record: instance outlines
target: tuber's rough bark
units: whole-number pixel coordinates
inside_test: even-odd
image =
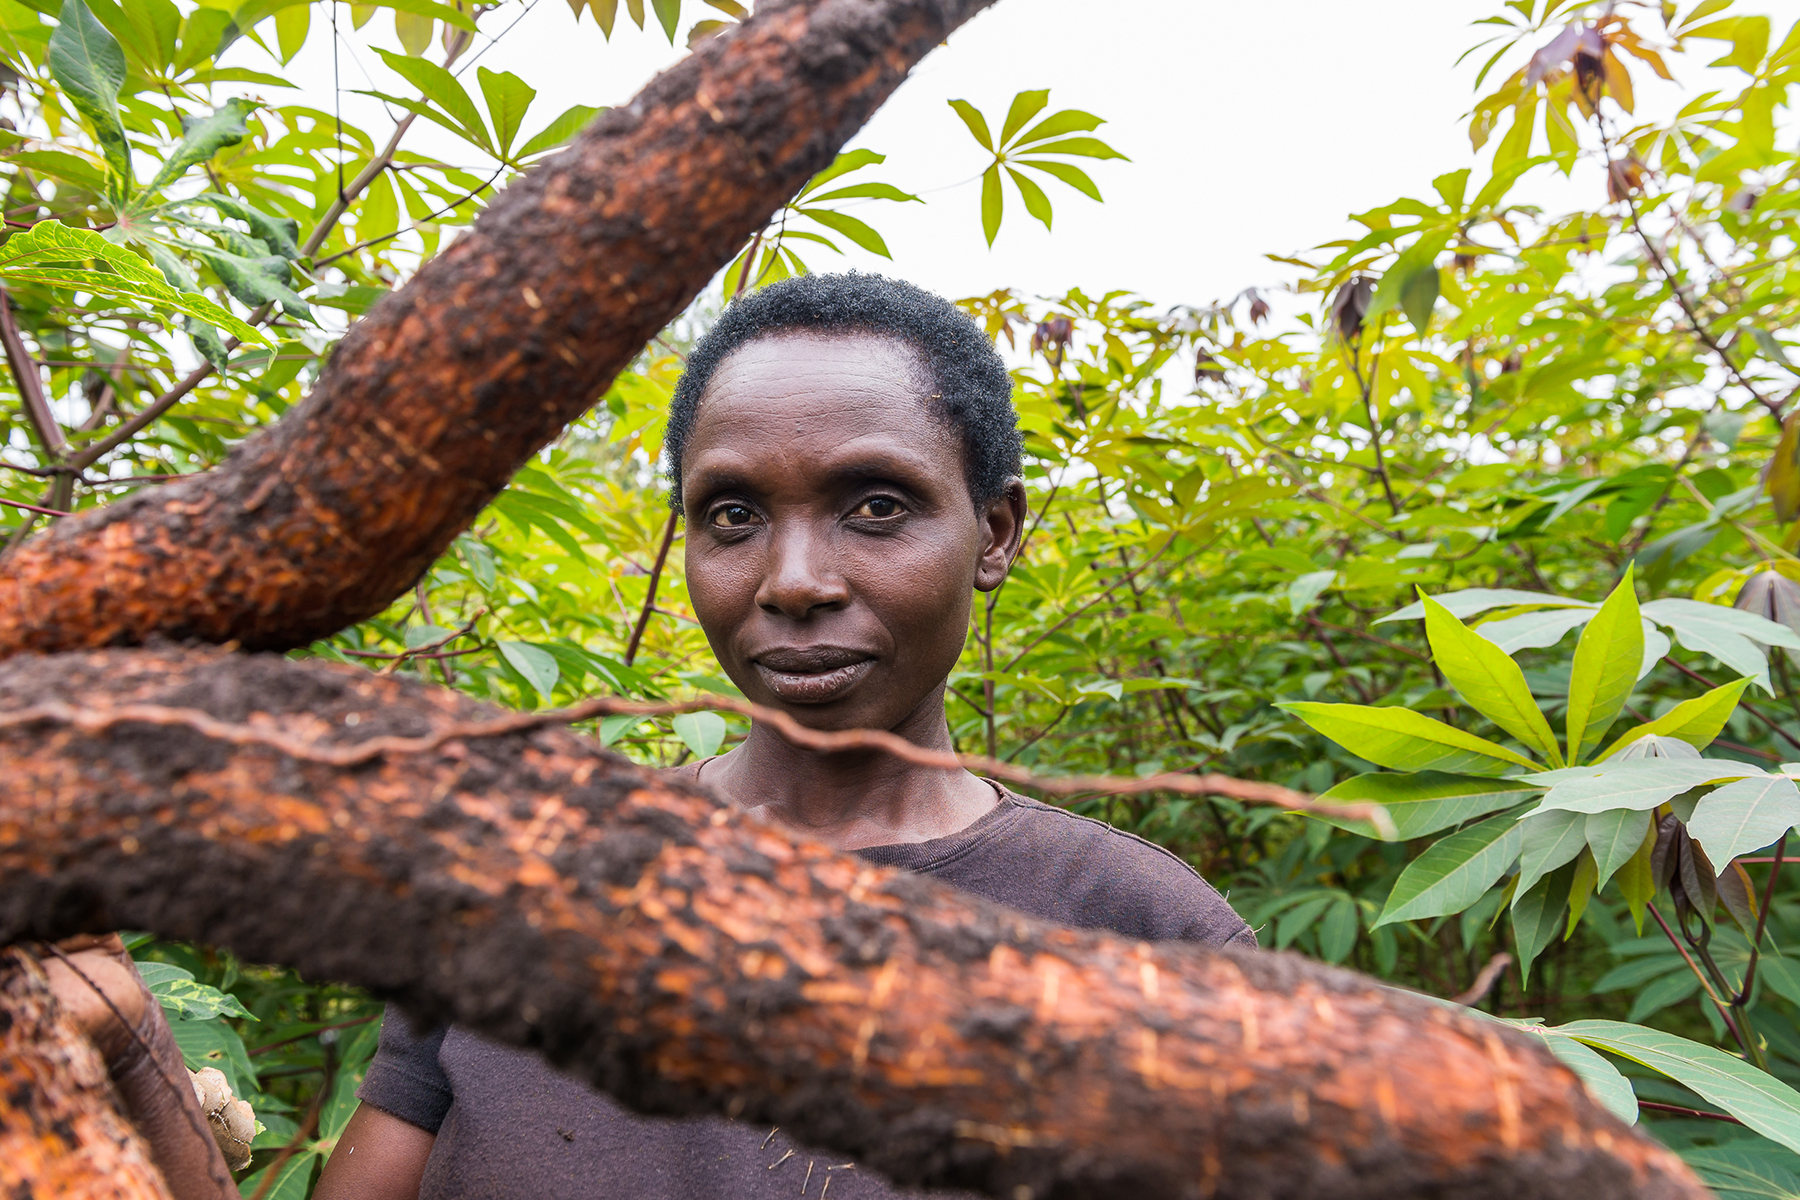
[[[56,1197],[71,1200],[169,1200],[169,1195],[145,1145],[121,1109],[100,1054],[63,1014],[38,963],[18,947],[0,948],[0,1196],[10,1198]]]
[[[123,926],[221,943],[246,956],[368,986],[430,1020],[450,1020],[540,1053],[645,1111],[724,1112],[773,1123],[906,1181],[963,1185],[1011,1200],[1052,1197],[1562,1198],[1705,1196],[1675,1156],[1601,1109],[1537,1039],[1297,958],[1141,944],[1043,925],[912,876],[880,870],[757,821],[553,729],[447,742],[436,750],[343,767],[179,724],[125,724],[91,735],[63,721],[6,722],[5,716],[43,703],[163,705],[334,746],[382,735],[412,736],[490,711],[456,694],[354,670],[212,651],[157,649],[13,658],[0,672],[0,942]]]
[[[469,232],[350,330],[308,399],[212,473],[156,488],[58,524],[12,553],[0,578],[0,654],[140,643],[156,635],[275,649],[303,645],[376,613],[408,588],[528,458],[596,400],[610,380],[691,300],[748,236],[832,158],[925,53],[992,0],[781,0],[657,78],[630,105],[605,113],[565,151],[506,189]]]

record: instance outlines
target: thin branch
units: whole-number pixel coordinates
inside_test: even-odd
[[[73,515],[69,512],[0,498],[0,505],[26,510],[33,513],[56,517],[65,517]]]
[[[657,555],[650,573],[645,599],[630,636],[623,661],[626,666],[633,665],[650,618],[655,610],[654,603],[660,577],[673,541],[678,516],[672,508],[667,519]]]
[[[1370,380],[1365,382],[1358,363],[1359,349],[1356,345],[1347,344],[1349,362],[1360,392],[1362,402],[1370,424],[1372,450],[1375,463],[1375,472],[1381,483],[1392,514],[1398,516],[1401,511],[1401,506],[1393,490],[1382,452],[1380,423],[1375,411],[1372,393],[1379,350],[1372,361]]]
[[[1513,960],[1512,955],[1502,952],[1493,955],[1479,972],[1467,990],[1451,998],[1453,1003],[1471,1007],[1483,999]]]
[[[54,459],[65,458],[68,448],[66,438],[48,403],[38,366],[25,348],[14,318],[10,295],[4,287],[0,287],[0,343],[4,344],[5,355],[21,396],[24,412],[45,451]]]
[[[1696,1118],[1702,1118],[1743,1125],[1742,1121],[1735,1117],[1725,1114],[1712,1112],[1657,1102],[1646,1101],[1639,1099],[1637,1103],[1639,1108]]]
[[[1196,776],[1171,771],[1144,777],[1102,776],[1041,776],[995,758],[926,749],[886,730],[862,729],[823,731],[810,729],[782,711],[732,697],[710,694],[683,702],[639,702],[608,696],[592,697],[566,709],[511,713],[482,721],[451,722],[417,738],[384,735],[349,744],[303,740],[269,728],[221,721],[200,710],[148,704],[130,704],[98,709],[79,708],[62,701],[51,701],[0,715],[0,730],[50,723],[68,725],[92,736],[129,723],[188,728],[208,738],[236,746],[266,746],[291,758],[341,768],[357,767],[388,755],[431,753],[449,742],[516,734],[616,715],[652,717],[707,711],[732,712],[766,725],[795,746],[819,752],[876,751],[915,765],[945,770],[967,770],[1054,795],[1099,794],[1132,795],[1163,790],[1191,796],[1219,796],[1301,812],[1312,812],[1371,822],[1392,836],[1392,820],[1382,805],[1327,803],[1281,785],[1214,774]]]

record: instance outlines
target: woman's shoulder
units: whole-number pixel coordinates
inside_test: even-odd
[[[1183,940],[1255,947],[1254,935],[1222,895],[1183,859],[1155,843],[1109,824],[1002,789],[1007,817],[978,854],[971,854],[942,873],[946,881],[980,892],[1037,916],[1083,927],[1100,928],[1147,940]]]

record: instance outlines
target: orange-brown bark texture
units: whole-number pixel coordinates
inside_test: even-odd
[[[0,949],[0,1195],[11,1200],[57,1197],[72,1200],[169,1200],[169,1195],[145,1145],[122,1112],[99,1052],[62,1014],[39,963],[17,946]]]
[[[541,1054],[647,1112],[723,1112],[774,1124],[905,1181],[969,1186],[1009,1200],[1067,1197],[1545,1198],[1702,1197],[1705,1193],[1675,1156],[1601,1109],[1535,1037],[1298,957],[1146,944],[1045,925],[914,876],[879,869],[746,816],[699,791],[660,780],[567,731],[546,729],[458,740],[345,768],[177,724],[122,724],[95,735],[49,719],[0,730],[0,942],[127,926],[222,944],[245,956],[367,986],[430,1021],[450,1020]],[[457,694],[338,666],[216,651],[147,649],[17,657],[0,666],[0,714],[58,700],[81,705],[160,704],[336,747],[383,735],[414,737],[492,712]]]
[[[745,239],[831,159],[923,55],[990,0],[786,0],[759,5],[757,16],[658,77],[629,105],[604,113],[572,146],[513,185],[484,212],[473,229],[351,329],[308,398],[268,432],[240,448],[221,470],[147,491],[55,526],[14,552],[0,581],[0,654],[140,643],[156,635],[275,649],[302,645],[376,613],[408,588],[528,458],[594,402],[617,372],[723,268]]]

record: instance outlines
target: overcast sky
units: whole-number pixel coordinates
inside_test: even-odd
[[[955,298],[1009,286],[1031,295],[1127,287],[1162,305],[1210,302],[1247,286],[1277,284],[1292,273],[1263,255],[1298,251],[1346,232],[1346,214],[1427,190],[1434,175],[1474,163],[1462,116],[1470,106],[1476,56],[1459,68],[1456,57],[1493,29],[1470,24],[1502,8],[1499,0],[1295,0],[1257,3],[1178,0],[1001,0],[933,53],[852,143],[889,154],[888,163],[864,173],[925,196],[926,205],[873,203],[857,211],[882,231],[895,256],[808,254],[813,269],[883,269]],[[998,122],[1016,91],[1052,87],[1051,108],[1080,107],[1107,119],[1099,134],[1134,161],[1095,163],[1091,172],[1108,199],[1102,206],[1057,183],[1046,184],[1056,212],[1053,236],[1012,203],[993,249],[983,244],[978,211],[983,154],[945,103],[966,98]],[[480,56],[480,65],[517,72],[541,91],[524,125],[527,136],[571,103],[616,104],[684,54],[656,29],[637,31],[622,12],[610,45],[588,15],[575,22],[564,0],[510,3],[482,19],[484,29],[498,35],[520,13],[525,16]],[[332,67],[328,31],[319,27],[286,73],[322,108],[330,98]],[[405,89],[366,48],[350,45],[339,62],[344,88]],[[1569,185],[1541,184],[1535,198],[1552,208],[1591,203],[1600,177],[1578,175]],[[409,146],[474,166],[480,155],[421,123]],[[390,125],[376,101],[346,94],[345,116],[380,136]],[[1754,0],[1738,7],[1775,15],[1777,40],[1800,12],[1800,0]],[[390,18],[383,12],[352,40],[396,48]],[[1644,99],[1652,109],[1684,99],[1666,87]],[[246,45],[241,63],[269,68],[260,51]],[[716,14],[688,0],[688,21]]]

